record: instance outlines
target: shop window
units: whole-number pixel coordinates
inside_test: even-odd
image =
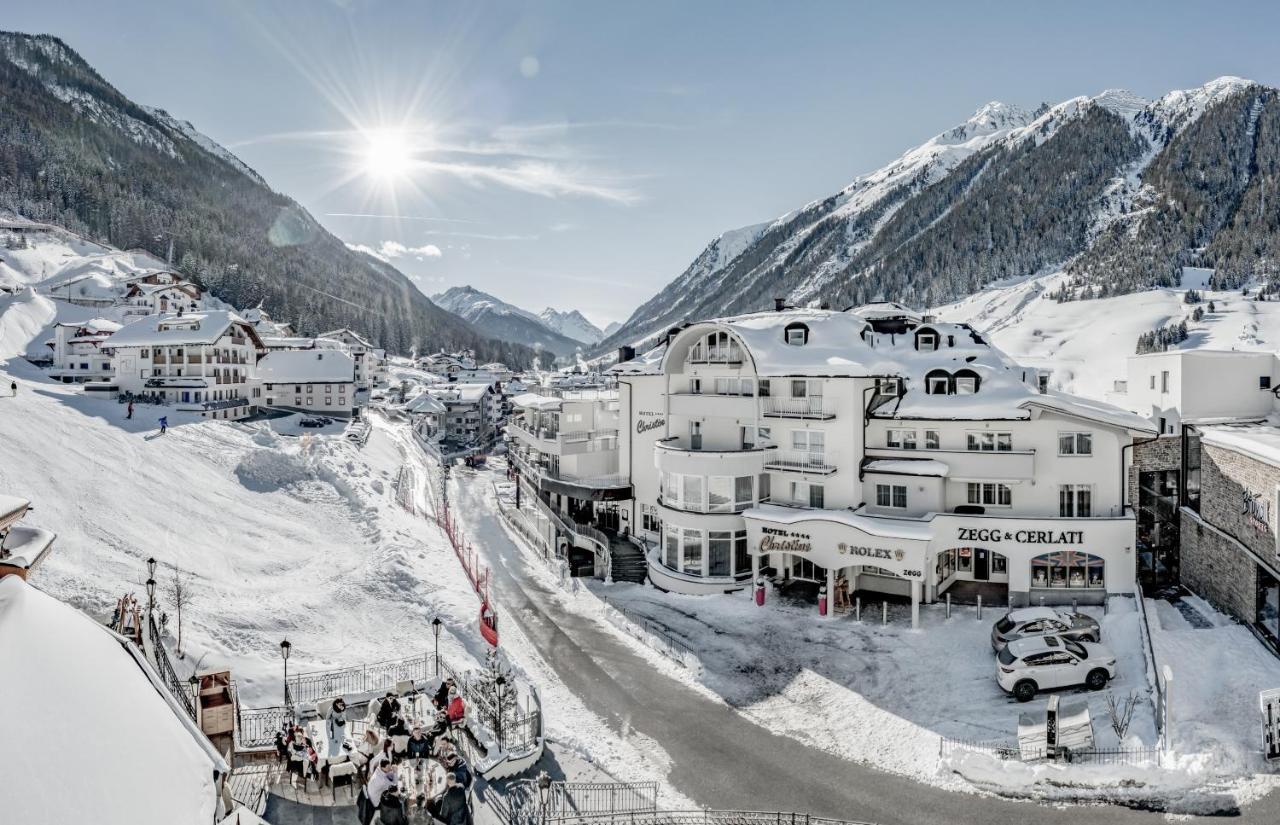
[[[1092,455],[1092,434],[1087,432],[1068,432],[1059,434],[1059,456],[1081,455],[1085,456]]]
[[[1006,507],[1011,506],[1011,490],[1008,485],[996,483],[979,483],[969,482],[967,486],[967,500],[970,505],[978,505]]]
[[[1032,588],[1105,589],[1105,564],[1102,558],[1079,551],[1064,550],[1044,554],[1034,557],[1031,562]]]
[[[905,509],[907,505],[907,491],[906,486],[902,485],[876,484],[877,506],[886,508]]]

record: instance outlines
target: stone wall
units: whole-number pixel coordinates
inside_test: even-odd
[[[1132,459],[1128,472],[1127,484],[1128,488],[1127,503],[1136,509],[1138,501],[1138,474],[1142,472],[1172,470],[1180,470],[1181,458],[1181,435],[1164,435],[1154,441],[1146,442],[1136,442],[1132,449]]]
[[[1247,623],[1252,623],[1255,617],[1256,599],[1257,566],[1253,559],[1233,540],[1184,509],[1182,513],[1180,533],[1181,546],[1180,559],[1180,577],[1184,585],[1222,610]]]
[[[1273,567],[1277,562],[1275,537],[1277,489],[1280,485],[1280,469],[1238,452],[1202,442],[1200,517],[1247,546],[1263,560],[1268,560]]]

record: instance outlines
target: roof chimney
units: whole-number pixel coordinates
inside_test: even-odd
[[[785,298],[781,297],[774,297],[775,311],[780,313],[786,309],[785,302]]]
[[[633,360],[636,356],[636,352],[634,347],[627,345],[619,346],[618,353],[618,363],[624,363]]]

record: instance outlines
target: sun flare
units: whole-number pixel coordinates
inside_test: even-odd
[[[367,133],[363,154],[363,170],[368,176],[384,181],[392,181],[406,177],[412,168],[413,154],[410,144],[403,133],[395,131],[378,131]]]

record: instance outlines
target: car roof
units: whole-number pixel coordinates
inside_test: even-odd
[[[1039,620],[1061,618],[1062,614],[1057,610],[1051,607],[1043,606],[1028,607],[1011,610],[1007,615],[1010,620],[1019,623]]]
[[[1057,636],[1047,635],[1023,638],[1015,640],[1009,643],[1008,648],[1012,654],[1019,658],[1027,655],[1050,650],[1063,650],[1063,644]]]

